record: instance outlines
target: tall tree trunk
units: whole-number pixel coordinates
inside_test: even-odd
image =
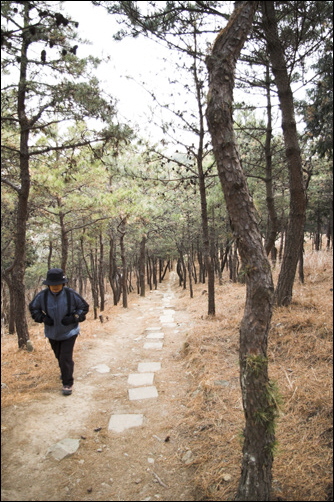
[[[15,301],[13,295],[12,279],[11,278],[10,273],[3,271],[2,276],[7,285],[8,289],[9,297],[9,305],[8,309],[2,309],[2,313],[4,316],[5,312],[8,312],[8,319],[7,317],[8,325],[8,333],[10,334],[14,334],[15,332]],[[3,296],[4,298],[5,294],[2,287],[2,294],[1,299],[3,302]]]
[[[215,296],[214,273],[214,269],[212,261],[212,257],[210,251],[210,238],[208,218],[207,202],[205,180],[205,175],[203,167],[203,154],[204,132],[204,116],[201,95],[201,83],[197,73],[197,62],[195,57],[194,59],[194,75],[196,87],[198,109],[199,115],[199,142],[196,161],[197,163],[201,208],[201,215],[203,238],[203,243],[204,261],[208,276],[208,315],[215,316]]]
[[[90,257],[91,267],[89,267],[85,254],[84,245],[84,238],[83,235],[80,239],[82,256],[82,261],[84,262],[86,270],[91,286],[93,301],[93,305],[94,319],[97,319],[98,299],[98,287],[94,262],[93,250],[91,248],[89,253]]]
[[[211,55],[207,57],[207,65],[209,73],[209,86],[207,118],[220,179],[234,235],[237,240],[243,269],[246,275],[246,285],[247,289],[245,310],[240,329],[240,379],[246,424],[245,427],[241,476],[235,500],[244,501],[265,501],[270,500],[272,477],[273,447],[274,440],[273,423],[275,416],[275,405],[271,396],[268,375],[267,352],[267,339],[272,315],[273,293],[273,284],[269,262],[263,247],[255,210],[241,166],[235,140],[232,116],[235,65],[250,29],[258,3],[254,0],[238,3],[225,29],[220,32],[213,46]]]
[[[122,265],[122,291],[123,307],[126,308],[128,307],[127,288],[127,264],[125,252],[124,239],[126,232],[125,227],[126,229],[126,218],[122,219],[117,229],[120,234],[120,249]]]
[[[66,272],[68,258],[68,251],[69,245],[68,232],[67,232],[64,218],[64,214],[61,210],[62,202],[60,197],[57,197],[57,202],[59,210],[60,208],[59,214],[59,218],[61,233],[61,266],[60,266],[66,275]]]
[[[101,231],[100,233],[100,255],[99,259],[98,278],[99,283],[100,301],[100,311],[104,311],[105,305],[105,295],[104,274],[104,251],[103,236]]]
[[[20,170],[20,181],[21,185],[18,192],[17,220],[15,242],[15,257],[11,272],[11,276],[13,288],[13,296],[15,308],[15,324],[19,348],[26,348],[29,337],[26,315],[25,286],[24,278],[25,274],[26,248],[26,228],[28,217],[28,203],[30,188],[29,155],[29,141],[30,123],[26,114],[25,106],[27,87],[26,81],[27,75],[27,65],[28,63],[27,52],[30,41],[29,29],[22,30],[22,47],[20,65],[20,74],[17,103],[20,132],[20,156],[19,160]],[[29,27],[29,2],[24,2],[24,23],[25,27]]]
[[[113,303],[116,307],[120,298],[119,273],[117,269],[114,248],[114,239],[112,235],[110,235],[109,246],[109,267],[108,276],[109,280],[113,293]]]
[[[140,245],[139,266],[139,284],[140,296],[145,297],[145,265],[146,247],[146,243],[147,239],[145,235],[142,238]]]
[[[303,243],[304,226],[306,215],[306,196],[302,168],[302,162],[299,145],[294,110],[293,96],[283,48],[278,33],[274,2],[269,0],[262,3],[263,17],[263,25],[268,45],[268,50],[276,83],[282,116],[282,125],[289,176],[290,202],[290,211],[283,258],[275,295],[276,301],[279,306],[291,304],[293,286],[301,247]]]
[[[265,243],[265,249],[268,256],[273,248],[274,248],[279,228],[277,214],[274,201],[272,164],[272,150],[271,146],[272,134],[272,111],[270,89],[270,83],[269,68],[267,65],[266,72],[267,107],[267,116],[266,139],[265,146],[266,168],[266,199],[268,211],[268,222]]]
[[[51,269],[52,267],[52,261],[53,247],[52,240],[50,240],[49,243],[49,250],[47,262],[48,269]]]

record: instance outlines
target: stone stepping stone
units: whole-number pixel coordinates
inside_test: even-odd
[[[174,321],[174,318],[173,317],[168,315],[169,316],[160,316],[160,320],[162,323],[169,322],[167,323],[172,322]]]
[[[102,373],[106,373],[110,372],[110,368],[106,365],[104,364],[100,364],[98,365],[93,367],[92,369],[96,369],[97,372]]]
[[[172,328],[177,326],[177,324],[173,322],[165,322],[167,323],[163,323],[164,327],[168,328]]]
[[[145,387],[140,387],[129,389],[128,388],[129,398],[131,400],[137,400],[153,398],[157,398],[158,394],[157,390],[155,386],[149,386]]]
[[[78,439],[65,438],[57,443],[50,447],[47,453],[47,454],[51,454],[52,457],[57,460],[61,460],[75,453],[79,447],[80,443],[80,440]]]
[[[160,331],[161,329],[161,327],[148,327],[150,328],[146,328],[145,331]]]
[[[154,373],[137,373],[135,374],[130,374],[128,378],[128,383],[129,385],[138,386],[153,385],[154,375]]]
[[[138,369],[137,367],[138,372],[152,372],[159,371],[161,368],[161,363],[159,362],[142,362],[138,363]]]
[[[142,425],[144,416],[143,414],[116,414],[111,416],[108,426],[108,430],[116,432],[122,432],[129,428],[140,426]]]
[[[164,333],[152,333],[154,332],[150,333],[146,336],[146,339],[163,339],[164,337]]]
[[[163,348],[163,343],[161,342],[148,342],[144,343],[144,349],[158,349],[158,350]]]

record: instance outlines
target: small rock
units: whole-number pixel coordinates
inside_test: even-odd
[[[232,476],[228,474],[223,474],[223,475],[222,477],[225,482],[230,482],[232,478]]]
[[[194,458],[194,456],[191,450],[188,450],[182,457],[182,462],[183,462],[187,465],[191,464]]]
[[[32,352],[34,349],[31,341],[29,340],[28,339],[26,344],[27,350],[28,352]]]
[[[215,380],[214,383],[215,385],[220,386],[227,386],[231,383],[229,381],[223,380]]]

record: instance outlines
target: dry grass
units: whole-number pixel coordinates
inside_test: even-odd
[[[305,257],[305,285],[295,283],[293,302],[288,308],[275,308],[268,348],[270,378],[277,383],[283,402],[276,432],[278,444],[273,470],[273,500],[310,501],[332,500],[332,291],[332,252],[308,253]],[[224,283],[216,289],[216,315],[214,319],[207,317],[207,294],[202,294],[206,285],[194,285],[194,299],[189,299],[189,291],[178,288],[180,297],[177,308],[186,309],[192,314],[194,325],[190,330],[183,351],[184,367],[192,383],[187,398],[187,413],[175,432],[181,445],[193,452],[194,460],[191,467],[198,500],[233,500],[240,474],[242,439],[244,420],[240,393],[238,360],[239,326],[243,313],[245,297],[245,285],[231,283],[225,278]],[[1,381],[7,384],[2,393],[2,407],[37,398],[54,385],[60,376],[52,353],[39,325],[33,325],[31,335],[35,350],[30,353],[18,350],[15,336],[2,335],[2,366]],[[92,332],[86,328],[83,336],[89,342]]]
[[[283,402],[276,431],[278,445],[273,466],[273,499],[294,501],[301,500],[309,501],[332,500],[332,304],[332,252],[308,253],[305,258],[305,285],[295,284],[293,302],[289,308],[275,308],[268,345],[269,367],[269,376],[277,385]],[[242,444],[241,439],[244,422],[239,382],[238,351],[239,338],[238,329],[243,312],[245,296],[245,285],[226,283],[217,287],[216,300],[217,314],[214,320],[205,315],[206,306],[202,294],[203,286],[195,286],[196,294],[189,307],[196,322],[196,327],[189,334],[184,353],[186,369],[192,377],[193,386],[189,395],[187,419],[180,424],[179,434],[184,437],[195,458],[193,465],[198,495],[198,500],[233,500],[240,474]],[[183,305],[188,305],[187,292],[183,292]]]

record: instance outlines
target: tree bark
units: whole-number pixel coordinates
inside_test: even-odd
[[[127,263],[125,251],[124,239],[126,232],[126,218],[124,218],[121,222],[118,227],[118,231],[120,234],[120,249],[122,265],[122,303],[124,308],[128,308],[127,285]]]
[[[98,272],[99,289],[100,297],[100,311],[104,311],[105,305],[105,295],[104,274],[104,251],[103,236],[101,231],[99,238],[100,238],[100,254]]]
[[[208,315],[215,316],[215,296],[214,271],[210,249],[210,241],[208,217],[205,174],[203,167],[203,155],[204,133],[204,116],[201,97],[201,84],[197,74],[196,61],[195,57],[193,66],[194,70],[194,76],[196,87],[197,100],[199,117],[199,141],[196,161],[197,165],[199,185],[201,208],[201,215],[203,238],[203,243],[204,261],[208,276]]]
[[[15,241],[15,256],[11,274],[15,312],[15,324],[19,348],[26,348],[29,337],[26,315],[25,286],[24,278],[25,274],[26,246],[26,229],[28,217],[28,203],[30,188],[29,155],[29,139],[30,125],[26,113],[26,97],[27,87],[26,83],[28,59],[27,52],[30,41],[29,36],[29,30],[27,29],[22,31],[22,45],[20,65],[20,76],[18,90],[17,106],[20,131],[20,157],[19,161],[20,169],[20,179],[21,185],[18,191],[17,221]],[[29,11],[30,7],[28,1],[24,5],[24,24],[27,28],[29,24]]]
[[[272,164],[272,150],[271,146],[272,134],[272,110],[270,88],[269,68],[267,65],[266,72],[267,105],[267,118],[266,137],[265,146],[266,168],[266,199],[268,211],[268,222],[265,243],[265,249],[268,256],[273,248],[274,248],[279,229],[279,224],[274,199]]]
[[[233,127],[232,111],[235,65],[250,30],[258,2],[239,2],[225,29],[219,34],[207,59],[207,65],[209,72],[209,86],[208,105],[206,113],[219,175],[234,235],[237,241],[243,269],[245,273],[247,290],[245,310],[240,329],[240,379],[246,424],[245,427],[241,476],[235,500],[246,501],[251,500],[265,501],[270,500],[272,477],[273,448],[274,439],[273,424],[275,407],[270,394],[267,359],[267,339],[272,315],[273,287],[270,265],[263,247],[255,210],[240,163]]]
[[[119,274],[117,269],[114,248],[114,239],[112,235],[110,235],[109,246],[109,269],[108,276],[109,280],[113,293],[113,303],[116,307],[119,301],[121,292],[120,287]]]
[[[145,235],[143,235],[140,245],[139,267],[139,284],[140,296],[145,297],[145,265],[146,247],[146,243],[147,239]]]
[[[294,110],[293,96],[283,49],[278,33],[274,2],[270,1],[261,2],[263,13],[263,25],[267,41],[269,54],[276,83],[282,116],[282,127],[284,139],[286,156],[289,173],[290,205],[290,211],[283,258],[275,295],[277,306],[287,306],[291,303],[293,286],[301,247],[303,243],[304,226],[306,215],[306,196],[303,178],[302,163],[298,139]]]

